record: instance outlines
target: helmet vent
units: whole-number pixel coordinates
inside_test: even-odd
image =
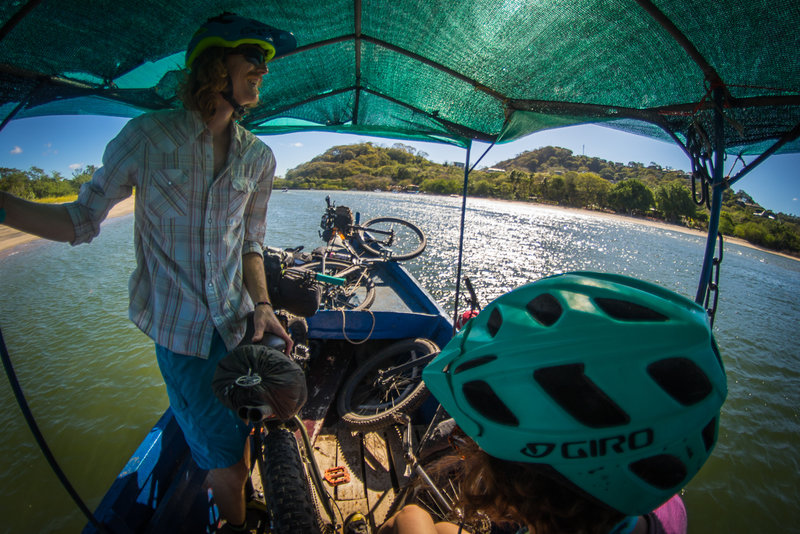
[[[623,321],[667,321],[668,317],[658,312],[644,306],[628,301],[609,298],[595,298],[594,301],[605,313],[615,319]]]
[[[691,406],[705,399],[712,392],[712,385],[705,373],[693,362],[687,358],[681,357],[660,360],[652,363],[647,368],[647,372],[658,385],[673,398],[684,406]]]
[[[496,360],[498,356],[491,355],[487,355],[470,360],[458,365],[454,372],[456,374],[491,362]]]
[[[526,307],[529,313],[540,323],[545,326],[552,326],[559,318],[563,311],[559,302],[556,298],[549,294],[543,294],[538,296],[529,302]]]
[[[716,441],[717,433],[717,420],[715,416],[703,429],[702,434],[703,439],[705,448],[707,453],[710,453],[713,448]]]
[[[497,333],[502,325],[503,319],[501,314],[499,310],[495,307],[492,311],[487,322],[487,327],[491,336],[494,337]]]
[[[488,419],[496,423],[508,426],[519,426],[519,421],[502,400],[499,399],[489,384],[481,380],[466,382],[462,387],[462,391],[467,401],[473,409]]]
[[[637,461],[629,465],[632,472],[644,481],[657,488],[664,490],[669,490],[683,483],[687,475],[687,469],[684,463],[678,458],[672,455],[662,454]]]
[[[534,378],[545,391],[569,414],[583,424],[592,428],[601,428],[617,426],[627,424],[630,420],[628,414],[621,408],[584,373],[584,364],[578,363],[537,369],[534,373]]]

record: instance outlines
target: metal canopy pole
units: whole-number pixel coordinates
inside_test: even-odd
[[[458,312],[463,254],[463,247],[465,228],[465,217],[469,175],[470,171],[470,156],[472,141],[469,139],[466,149],[464,177],[462,195],[462,200],[459,241],[456,280],[456,287],[453,320],[453,336],[456,332],[456,327],[458,320]]]
[[[713,174],[711,182],[712,195],[706,248],[695,302],[702,305],[706,296],[711,276],[719,228],[719,222],[721,211],[723,190],[726,186],[724,179],[724,157],[725,153],[724,136],[724,118],[722,108],[724,95],[722,86],[718,86],[713,91],[714,106],[713,111],[713,145],[714,157]]]

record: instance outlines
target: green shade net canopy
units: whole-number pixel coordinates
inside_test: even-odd
[[[186,1],[4,0],[0,4],[0,119],[62,114],[93,114],[132,117],[147,111],[181,106],[176,94],[181,79],[185,48],[195,29],[206,19],[227,10],[294,32],[299,49],[270,63],[259,104],[241,123],[258,135],[318,130],[467,145],[469,141],[508,142],[541,130],[591,122],[684,145],[691,134],[702,141],[712,129],[713,89],[722,87],[725,122],[724,150],[736,154],[800,151],[800,31],[800,3],[795,0],[745,0],[731,3],[682,0],[365,0]]]

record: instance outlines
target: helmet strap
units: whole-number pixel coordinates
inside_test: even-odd
[[[233,107],[234,113],[237,119],[241,118],[245,113],[245,108],[237,102],[229,91],[225,91],[221,93],[224,99]]]
[[[220,93],[225,100],[233,107],[234,113],[234,118],[237,120],[242,118],[246,114],[246,109],[234,99],[233,94],[233,82],[229,74],[227,78],[227,88]]]

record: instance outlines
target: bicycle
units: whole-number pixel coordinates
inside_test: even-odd
[[[320,223],[322,239],[328,243],[328,250],[334,247],[345,250],[346,254],[338,259],[356,258],[364,257],[357,248],[352,245],[353,240],[369,255],[386,260],[402,261],[417,257],[426,249],[427,238],[419,227],[405,220],[393,217],[380,217],[371,219],[362,225],[358,223],[359,213],[354,217],[350,208],[343,206],[336,206],[327,195],[326,200],[327,206]]]
[[[422,370],[439,352],[439,348],[433,341],[423,338],[397,341],[377,353],[355,369],[342,386],[337,401],[337,407],[341,420],[351,428],[364,432],[381,429],[397,422],[403,414],[411,413],[421,406],[430,394],[422,379]]]
[[[275,534],[291,534],[299,532],[314,534],[333,534],[336,530],[336,518],[330,497],[325,488],[305,426],[296,414],[285,420],[278,418],[273,407],[256,388],[263,387],[267,380],[275,380],[272,375],[287,376],[285,369],[297,380],[296,366],[286,361],[283,352],[286,344],[277,336],[269,335],[252,351],[246,349],[237,354],[233,352],[223,360],[225,367],[214,383],[216,394],[245,421],[253,425],[251,436],[251,477],[255,466],[257,466],[266,503],[266,509],[270,526],[268,532]],[[295,345],[291,357],[300,367],[305,355],[304,334],[294,331],[292,335]],[[248,320],[248,334],[252,336],[252,315]],[[332,523],[324,520],[319,510],[324,510]],[[220,371],[224,367],[220,361]]]
[[[364,432],[392,425],[402,425],[401,441],[407,473],[415,473],[422,485],[406,487],[398,504],[408,498],[414,498],[442,520],[458,520],[459,512],[454,505],[459,488],[451,482],[430,478],[424,467],[428,459],[419,459],[420,451],[439,420],[440,407],[416,450],[413,445],[411,414],[428,398],[428,391],[421,379],[422,368],[439,353],[439,348],[430,340],[418,338],[396,342],[384,348],[357,369],[341,388],[337,406],[344,413],[343,422]],[[239,416],[255,424],[253,439],[254,463],[258,466],[273,533],[300,532],[327,534],[336,532],[336,514],[333,503],[326,489],[303,423],[297,416],[287,421],[281,421],[275,418],[270,407],[263,404],[259,406],[247,406],[238,410]],[[298,339],[296,345],[302,353],[304,340]],[[270,338],[277,345],[283,343],[277,338]],[[331,519],[330,523],[324,520],[325,513]],[[474,532],[482,531],[471,525]]]
[[[271,525],[271,531],[277,534],[302,532],[312,534],[321,534],[336,531],[336,524],[326,524],[320,516],[315,501],[321,504],[330,518],[335,521],[335,516],[329,498],[322,481],[305,428],[299,418],[295,415],[294,419],[284,422],[272,419],[254,422],[253,451],[260,475]],[[299,430],[303,443],[302,452],[294,435]]]
[[[370,272],[375,261],[402,260],[414,258],[423,252],[427,243],[425,235],[416,225],[401,219],[390,217],[381,217],[369,220],[363,226],[358,224],[358,214],[354,217],[351,209],[345,206],[337,206],[326,196],[326,209],[320,221],[320,236],[326,243],[325,248],[312,253],[312,260],[299,267],[327,275],[345,278],[344,286],[324,288],[321,303],[321,309],[340,310],[364,310],[369,308],[375,299],[375,284]]]
[[[375,283],[371,274],[371,267],[378,261],[410,259],[422,253],[426,245],[426,239],[422,231],[415,225],[404,220],[388,217],[373,219],[362,226],[354,223],[352,211],[344,206],[337,206],[326,196],[327,208],[321,220],[321,236],[327,243],[325,248],[306,255],[299,254],[302,247],[282,251],[266,247],[264,255],[264,261],[268,284],[274,303],[280,298],[280,285],[300,297],[304,304],[301,315],[310,316],[318,310],[366,310],[373,304],[376,294]],[[318,293],[316,306],[310,303],[308,293],[312,287]],[[371,253],[379,258],[362,255],[358,247]],[[333,283],[331,277],[340,280]]]

